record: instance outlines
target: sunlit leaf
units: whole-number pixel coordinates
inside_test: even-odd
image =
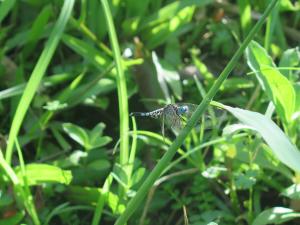
[[[270,100],[274,103],[276,110],[278,114],[285,123],[291,121],[292,117],[295,107],[295,93],[294,89],[292,85],[286,77],[280,73],[280,72],[276,67],[271,58],[267,53],[265,49],[260,46],[257,42],[252,41],[249,45],[246,51],[248,65],[255,73],[261,85],[266,92]]]
[[[281,194],[284,196],[285,196],[291,199],[295,199],[299,200],[300,198],[300,185],[298,184],[294,184],[292,185],[284,190],[283,190]]]
[[[74,124],[70,123],[64,123],[63,126],[63,130],[74,140],[82,146],[85,147],[88,145],[89,141],[89,139],[88,134],[86,130]]]
[[[265,210],[258,215],[253,222],[252,225],[256,225],[275,224],[280,224],[289,221],[298,217],[300,217],[300,213],[296,212],[293,210],[288,208],[280,207],[275,207],[273,208],[272,208]]]
[[[102,136],[104,128],[105,128],[105,124],[103,123],[99,123],[94,127],[92,131],[89,132],[89,148],[94,148],[101,147],[109,143],[112,139],[110,137],[106,136]]]
[[[259,133],[271,149],[276,157],[283,163],[287,166],[296,171],[300,172],[300,153],[296,146],[291,143],[291,142],[284,132],[269,118],[259,113],[241,109],[239,108],[234,108],[227,106],[222,106],[236,117],[243,123]]]
[[[60,168],[55,166],[44,164],[28,164],[25,166],[26,174],[26,178],[29,186],[30,185],[38,185],[44,183],[56,183],[69,184],[72,180],[73,177],[71,171],[67,170],[63,170]],[[16,173],[20,178],[22,177],[22,173],[19,167],[16,169]]]

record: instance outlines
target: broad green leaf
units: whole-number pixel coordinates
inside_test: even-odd
[[[300,153],[296,146],[292,144],[288,137],[285,134],[271,119],[259,113],[241,109],[239,108],[234,108],[227,106],[222,106],[240,120],[241,122],[250,127],[254,130],[259,133],[271,149],[275,156],[283,163],[287,166],[296,171],[300,173]]]
[[[69,184],[72,180],[73,177],[71,171],[67,170],[63,170],[60,168],[55,166],[44,164],[27,164],[25,167],[26,174],[26,178],[28,183],[28,185],[37,185],[45,183],[56,183]],[[19,167],[17,168],[16,169],[16,173],[19,177],[21,182],[22,181],[21,176],[22,178],[22,172]]]
[[[258,215],[253,222],[252,225],[256,225],[275,224],[280,224],[289,221],[298,217],[300,217],[300,213],[297,212],[291,209],[282,207],[276,207],[272,208],[265,210]]]
[[[294,112],[295,108],[295,91],[292,85],[288,80],[288,79],[281,74],[277,69],[269,68],[265,68],[267,69],[263,72],[264,76],[267,80],[269,89],[268,88],[266,89],[270,91],[271,99],[272,101],[275,106],[276,110],[282,118],[289,122],[292,120],[292,116]]]
[[[291,199],[295,199],[299,200],[300,198],[300,184],[294,184],[292,185],[284,190],[283,190],[281,194],[284,196],[285,196]]]
[[[90,135],[91,139],[95,138],[99,136],[102,136],[103,132],[103,131],[105,128],[106,127],[104,123],[98,123],[90,132],[89,137]]]
[[[88,134],[86,130],[74,124],[70,123],[64,123],[63,126],[63,130],[74,140],[81,145],[81,146],[86,147],[88,146],[89,140]]]
[[[104,128],[105,128],[105,124],[103,123],[99,123],[94,127],[92,131],[89,132],[89,148],[94,148],[101,147],[109,143],[112,139],[110,137],[106,136],[102,136]]]
[[[292,85],[286,77],[282,75],[276,67],[271,58],[267,53],[265,49],[260,46],[257,42],[252,41],[249,45],[246,50],[247,61],[249,66],[256,75],[258,80],[268,96],[275,106],[277,112],[281,119],[286,123],[290,121],[294,112],[295,106],[295,93],[294,89]]]
[[[107,136],[102,136],[104,137],[99,137],[95,139],[89,141],[88,145],[88,149],[103,147],[104,146],[111,142],[112,138]]]

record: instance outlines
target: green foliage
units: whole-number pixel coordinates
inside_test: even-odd
[[[183,224],[188,225],[225,224],[297,224],[299,215],[297,205],[300,197],[299,136],[300,95],[299,72],[300,58],[299,45],[299,5],[289,0],[255,0],[235,1],[189,0],[181,1],[85,0],[79,1],[3,0],[0,5],[0,41],[2,45],[0,58],[0,224],[141,224]],[[178,101],[187,103],[200,104],[190,119],[183,124],[183,130],[168,129],[161,135],[162,120],[157,119],[128,117],[129,112],[147,112]]]
[[[27,164],[25,168],[26,172],[27,180],[28,185],[37,185],[50,182],[68,184],[70,184],[72,180],[72,176],[71,171],[69,171],[63,170],[58,167],[42,164]],[[19,168],[16,168],[16,173],[21,179],[21,172]]]
[[[105,124],[101,123],[97,124],[93,129],[89,131],[70,123],[64,123],[63,126],[64,131],[75,141],[83,147],[87,151],[91,149],[98,148],[102,147],[108,144],[111,140],[111,138],[107,136],[102,137],[103,131],[105,127]]]
[[[295,109],[295,92],[291,82],[283,75],[280,72],[275,66],[271,58],[263,48],[256,42],[252,42],[249,46],[247,52],[248,63],[251,68],[255,73],[262,87],[266,92],[269,98],[273,103],[283,122],[287,124],[291,123],[293,114]]]
[[[262,137],[265,140],[272,150],[275,156],[285,164],[295,171],[300,172],[300,167],[299,163],[300,157],[300,153],[296,146],[291,143],[291,142],[281,129],[271,120],[265,116],[261,114],[254,112],[237,108],[227,107],[229,106],[222,106],[227,110],[233,114],[237,118],[250,129],[252,129],[259,133]]]

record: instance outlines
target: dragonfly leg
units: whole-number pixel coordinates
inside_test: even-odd
[[[172,123],[172,129],[177,132],[179,132],[182,128],[181,117],[177,115],[175,116],[174,117]]]
[[[165,115],[163,113],[162,116],[162,126],[161,124],[162,128],[161,126],[163,138],[165,137],[164,124]]]

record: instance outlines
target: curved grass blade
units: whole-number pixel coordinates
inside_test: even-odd
[[[64,29],[71,14],[72,9],[74,4],[74,0],[66,1],[65,0],[59,18],[54,27],[49,38],[41,55],[33,71],[27,84],[24,92],[21,98],[14,116],[9,135],[8,143],[6,151],[6,161],[10,164],[13,152],[14,143],[19,131],[27,111],[37,89],[51,59],[58,44]]]

